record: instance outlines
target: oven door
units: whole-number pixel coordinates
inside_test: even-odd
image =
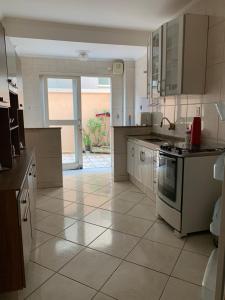
[[[178,157],[161,152],[159,154],[158,183],[158,194],[159,198],[165,202],[170,206],[174,208],[179,211],[181,211],[182,194],[183,170],[183,158]]]

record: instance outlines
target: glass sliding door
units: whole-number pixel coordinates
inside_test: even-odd
[[[81,112],[81,90],[80,77],[69,78],[49,77],[45,77],[45,94],[46,98],[45,105],[45,121],[47,126],[52,127],[61,127],[62,149],[62,160],[64,169],[75,169],[82,168],[82,147]]]

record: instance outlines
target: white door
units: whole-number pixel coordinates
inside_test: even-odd
[[[46,77],[44,83],[45,81],[45,99],[46,97],[45,105],[45,120],[46,126],[51,127],[61,127],[62,151],[62,155],[63,169],[77,169],[82,168],[83,164],[82,159],[82,135],[81,112],[81,84],[80,77],[67,78],[53,77]]]

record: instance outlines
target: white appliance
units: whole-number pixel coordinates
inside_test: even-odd
[[[157,203],[156,201],[157,214],[175,229],[180,236],[184,236],[189,233],[208,230],[209,228],[214,207],[216,201],[221,194],[221,183],[213,179],[213,169],[215,161],[222,150],[202,148],[198,149],[187,149],[180,144],[171,146],[160,146],[162,147],[159,153],[158,182]]]
[[[218,253],[218,249],[215,249],[211,254],[205,272],[202,284],[203,287],[202,292],[202,299],[210,300],[215,298],[216,280],[217,271]],[[222,197],[220,197],[217,201],[214,210],[212,223],[210,225],[210,230],[215,236],[219,236],[221,219],[221,211]],[[219,156],[214,165],[214,177],[216,180],[223,181],[224,179],[224,165],[225,153],[224,153]]]

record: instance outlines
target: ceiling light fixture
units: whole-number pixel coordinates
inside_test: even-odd
[[[78,59],[81,61],[87,61],[88,59],[88,52],[84,50],[80,50],[79,53]]]

